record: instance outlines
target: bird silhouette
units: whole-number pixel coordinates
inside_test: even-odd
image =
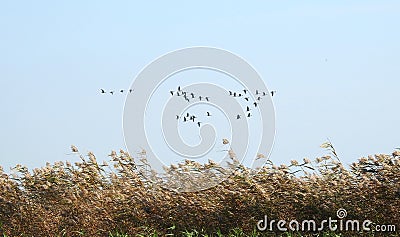
[[[189,117],[190,116],[188,112],[186,115],[186,117]]]
[[[248,107],[247,105],[246,111],[250,111],[249,105]]]
[[[206,101],[209,101],[209,97],[205,97]]]
[[[241,117],[238,113],[237,118],[238,119],[242,118]]]
[[[171,96],[173,96],[174,91],[170,91]]]
[[[198,126],[200,127],[201,122],[197,122]]]
[[[125,91],[122,89],[119,91],[122,93]]]
[[[260,101],[261,99],[261,97],[258,97],[257,100]]]
[[[229,91],[231,97],[233,95],[232,91]]]
[[[247,117],[251,117],[251,115],[252,114],[248,113]]]
[[[247,90],[245,89],[243,90],[244,94],[247,94]]]
[[[184,117],[183,120],[185,123],[187,121],[186,117]]]
[[[179,85],[178,87],[178,91],[181,91],[181,89]]]
[[[236,92],[235,93],[234,91],[233,96],[236,97]]]
[[[176,119],[178,120],[180,118],[179,115],[176,115]]]
[[[132,93],[133,89],[129,89],[129,93]]]
[[[263,96],[267,95],[265,94],[267,93],[263,92]]]
[[[199,96],[199,100],[201,101],[203,97],[201,96]]]
[[[195,97],[194,93],[189,94],[193,97],[191,98],[195,98]]]
[[[241,97],[243,95],[239,93],[238,96],[239,97]]]
[[[207,112],[207,116],[211,116],[210,112]]]
[[[106,91],[104,89],[100,89],[102,94],[106,93]]]
[[[111,93],[113,96],[114,92],[115,91],[110,91],[110,95]]]
[[[275,91],[271,91],[271,96],[275,96],[273,95],[277,92]]]
[[[257,102],[255,102],[253,103],[256,108],[258,104],[257,103]]]
[[[185,100],[188,102],[190,102],[189,98],[186,97]]]
[[[260,94],[259,93],[258,89],[257,91],[256,89],[256,95]]]
[[[176,96],[180,96],[180,93],[179,92],[175,93],[178,95]]]
[[[249,101],[249,97],[247,97],[243,98],[247,101]]]

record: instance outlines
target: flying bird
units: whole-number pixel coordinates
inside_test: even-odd
[[[197,122],[198,126],[200,127],[201,122]]]
[[[129,89],[129,93],[132,93],[133,89]]]
[[[189,94],[192,96],[193,99],[195,97],[194,93]]]
[[[206,101],[209,101],[209,97],[205,97]]]
[[[181,91],[181,89],[179,85],[178,87],[178,91]]]
[[[222,138],[223,142],[224,145],[229,144],[229,140],[224,138],[223,140]]]
[[[106,93],[106,91],[104,89],[100,89],[102,94]]]
[[[187,120],[185,116],[184,118],[184,122],[188,121]]]
[[[260,94],[259,93],[258,89],[257,91],[256,89],[256,95]]]
[[[125,91],[122,89],[119,91],[122,93]]]
[[[257,103],[257,102],[255,102],[253,103],[256,108],[258,104]]]
[[[249,97],[247,97],[243,98],[247,101],[249,101]]]
[[[210,112],[207,112],[207,116],[211,116]]]
[[[267,93],[263,92],[263,96],[267,95],[265,94]]]
[[[252,114],[248,113],[247,117],[251,117],[251,115]]]
[[[260,101],[261,99],[261,97],[258,97],[257,100]]]
[[[110,95],[111,93],[113,96],[114,92],[115,91],[110,91]]]
[[[189,117],[190,116],[188,112],[186,115],[186,117]]]
[[[247,90],[245,89],[242,91],[246,94],[247,94]]]
[[[233,95],[232,91],[229,91],[231,97]]]
[[[237,118],[238,119],[242,118],[241,117],[238,113]]]
[[[199,100],[201,101],[203,97],[201,96],[199,96]]]
[[[173,96],[174,91],[170,91],[171,96]]]
[[[176,119],[178,120],[180,118],[179,115],[176,115]]]
[[[247,105],[246,111],[250,111],[249,105],[248,107]]]
[[[271,91],[271,96],[275,96],[273,95],[277,92],[275,91]]]

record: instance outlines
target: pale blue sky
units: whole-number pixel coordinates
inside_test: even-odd
[[[158,1],[0,1],[0,97],[1,105],[0,144],[0,164],[7,170],[18,162],[35,168],[57,160],[78,160],[76,156],[67,155],[71,144],[78,146],[82,152],[92,151],[100,158],[105,158],[110,151],[124,148],[122,129],[123,96],[101,96],[98,92],[99,88],[112,89],[128,88],[136,74],[146,65],[159,56],[175,49],[198,45],[223,48],[241,56],[254,66],[264,79],[268,87],[279,91],[274,99],[277,127],[275,144],[270,158],[277,163],[286,163],[292,159],[313,158],[326,153],[318,146],[328,138],[334,143],[342,160],[349,163],[362,156],[375,153],[388,153],[400,145],[399,133],[400,69],[400,5],[399,1],[285,1],[258,1],[237,3],[233,1]]]

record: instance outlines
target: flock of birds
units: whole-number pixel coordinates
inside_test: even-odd
[[[109,94],[114,95],[114,93],[118,92],[114,90],[107,91],[103,89],[100,89],[100,93],[103,94],[111,93]],[[127,92],[131,93],[135,90],[131,89],[127,90],[122,89],[118,91],[120,92],[118,93],[122,93],[121,94],[125,92]]]
[[[244,90],[238,92],[236,91],[228,91],[230,96],[237,98],[242,98],[250,104],[246,104],[245,113],[246,117],[249,118],[252,116],[251,109],[252,106],[257,107],[263,98],[263,97],[268,95],[268,92],[261,91],[257,90],[255,92],[256,97],[255,101],[250,101],[250,97],[247,89],[242,89]],[[193,92],[183,91],[179,85],[176,91],[172,90],[168,92],[173,96],[177,96],[182,97],[185,101],[189,102],[193,100],[204,101],[210,102],[210,96],[196,95]],[[197,120],[198,118],[196,115],[187,113],[181,116],[176,114],[176,119],[178,120],[182,118],[182,122],[188,122],[197,123],[198,127],[200,127],[202,122]],[[126,90],[122,89],[118,91],[113,90],[107,91],[103,89],[99,89],[101,94],[105,94],[109,93],[109,94],[113,95],[117,92],[122,94],[126,92],[127,93],[132,93],[135,89],[130,89]],[[241,119],[242,116],[240,114],[236,114],[236,119]],[[208,110],[205,115],[208,117],[212,116]],[[276,94],[276,91],[270,91],[272,97]]]

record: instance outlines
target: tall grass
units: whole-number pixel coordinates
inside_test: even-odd
[[[74,164],[59,162],[34,169],[31,173],[25,166],[17,165],[11,174],[5,173],[0,167],[0,234],[7,236],[194,236],[254,236],[282,234],[286,236],[297,236],[277,231],[261,233],[255,229],[257,222],[267,215],[270,219],[297,220],[313,219],[320,220],[336,216],[336,211],[340,208],[345,208],[348,213],[348,218],[361,220],[368,219],[377,224],[394,224],[400,229],[400,151],[396,151],[389,155],[381,154],[361,158],[346,169],[337,157],[336,152],[330,143],[324,143],[323,147],[329,149],[332,154],[317,158],[314,162],[307,159],[278,166],[269,161],[263,168],[257,171],[251,170],[235,162],[223,171],[230,174],[228,179],[213,188],[197,192],[180,193],[165,189],[143,178],[134,158],[124,151],[113,152],[109,163],[99,164],[94,154],[80,155],[78,149],[74,150],[82,160]],[[179,173],[197,164],[187,162],[172,170]],[[371,233],[341,233],[345,236],[371,235]]]

